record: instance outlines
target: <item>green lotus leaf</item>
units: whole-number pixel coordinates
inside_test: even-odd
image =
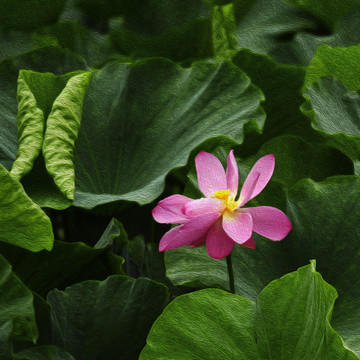
[[[270,55],[282,63],[308,65],[320,45],[325,44],[344,47],[358,44],[360,39],[357,29],[357,24],[360,18],[360,6],[355,7],[358,1],[348,1],[345,5],[342,3],[332,2],[330,6],[328,2],[324,1],[313,2],[309,1],[285,0],[259,0],[248,2],[234,0],[234,11],[236,28],[235,32],[239,49],[249,49],[257,53]]]
[[[69,353],[62,349],[58,347],[51,345],[45,346],[38,346],[20,351],[20,352],[16,353],[14,359],[17,360],[76,360]]]
[[[53,103],[51,111],[47,119],[43,145],[42,149],[47,170],[53,178],[55,183],[68,199],[72,200],[75,189],[75,174],[73,161],[74,157],[75,145],[79,131],[81,122],[83,101],[87,91],[91,75],[91,72],[85,72],[73,76],[69,79],[65,87]]]
[[[351,89],[355,91],[360,90],[360,45],[356,45],[344,48],[339,48],[337,47],[333,48],[327,45],[322,45],[317,50],[313,59],[307,68],[306,75],[305,84],[310,84],[318,81],[322,77],[327,77],[331,76],[341,81]]]
[[[51,221],[41,208],[32,201],[25,192],[23,186],[0,164],[0,230],[0,240],[29,250],[35,252],[45,249],[50,250],[52,249],[54,238]]]
[[[313,263],[284,276],[280,279],[272,282],[260,293],[255,303],[248,299],[216,289],[201,290],[178,297],[167,307],[154,324],[148,336],[146,345],[140,356],[140,360],[155,359],[188,359],[192,358],[207,359],[279,359],[312,359],[316,360],[337,359],[359,359],[354,353],[345,348],[341,338],[330,325],[330,321],[335,300],[337,296],[336,290],[322,279],[321,275],[315,271],[315,264]]]
[[[51,306],[51,316],[54,344],[68,350],[77,360],[108,359],[137,359],[140,352],[145,343],[146,337],[153,322],[160,314],[168,302],[169,293],[165,286],[145,278],[134,279],[124,276],[112,276],[102,282],[96,281],[88,281],[70,286],[64,291],[53,290],[48,295],[47,300]]]
[[[0,357],[5,360],[12,359],[12,341],[24,341],[35,342],[38,336],[38,332],[36,326],[32,292],[19,280],[12,270],[10,265],[0,253],[0,296],[1,300],[0,313]]]
[[[358,120],[360,112],[360,100],[358,92],[351,90],[339,80],[335,78],[321,78],[316,82],[308,85],[304,92],[304,97],[306,101],[301,107],[302,112],[308,116],[312,121],[313,128],[318,129],[319,142],[327,144],[342,151],[345,154],[353,161],[356,175],[360,170],[360,146],[359,127]]]
[[[50,3],[45,0],[30,0],[25,3],[20,0],[16,0],[9,2],[5,0],[1,0],[0,4],[0,8],[7,10],[0,13],[0,29],[11,30],[29,30],[56,22],[65,4],[65,0],[55,0]]]
[[[18,111],[17,122],[19,142],[19,147],[17,157],[11,169],[11,173],[15,178],[19,180],[31,170],[34,162],[41,152],[45,122],[43,111],[37,106],[37,102],[27,83],[28,77],[26,72],[22,71],[19,75],[18,82],[18,94],[17,98],[18,104]]]
[[[243,126],[252,121],[262,128],[264,117],[260,104],[263,99],[262,93],[251,84],[247,76],[232,64],[225,62],[218,65],[205,62],[194,63],[191,68],[181,68],[166,60],[154,59],[131,64],[115,63],[107,65],[93,75],[84,105],[83,119],[75,154],[76,189],[74,205],[90,209],[99,205],[122,200],[135,201],[143,205],[152,201],[163,191],[165,176],[174,168],[185,165],[190,152],[197,146],[209,138],[224,135],[232,138],[239,143],[243,141]]]
[[[360,98],[358,93],[349,89],[340,81],[333,78],[322,78],[315,83],[309,85],[303,94],[309,101],[315,116],[313,125],[317,128],[322,130],[330,134],[343,133],[352,136],[359,136],[360,125],[359,125],[358,121],[360,114]]]
[[[330,30],[334,25],[335,21],[339,19],[349,12],[355,8],[360,5],[360,0],[352,0],[344,2],[329,2],[325,0],[319,0],[315,2],[310,0],[286,0],[291,4],[309,13],[323,21]]]
[[[19,74],[18,89],[19,112],[17,121],[19,132],[19,147],[16,160],[13,165],[11,173],[17,178],[21,178],[33,168],[35,160],[42,151],[46,168],[60,190],[71,200],[75,189],[75,178],[73,161],[75,144],[78,134],[81,121],[83,100],[85,96],[91,75],[89,72],[73,73],[58,77],[49,73],[37,73],[23,69]],[[46,88],[46,93],[42,90]]]
[[[0,121],[0,164],[6,167],[9,171],[16,157],[16,153],[18,145],[16,119],[17,104],[16,101],[16,91],[17,71],[14,65],[9,62],[2,62],[0,65],[0,89],[1,93],[0,100],[0,110],[1,114]]]
[[[131,1],[123,1],[122,14],[121,21],[114,26],[110,34],[112,42],[117,49],[123,54],[128,55],[134,58],[154,56],[161,56],[169,58],[175,61],[184,61],[188,62],[194,59],[209,58],[213,53],[211,26],[211,8],[207,2],[203,0],[174,0],[170,2],[165,0],[159,0],[155,2],[151,0],[135,0]],[[113,8],[113,2],[107,2],[107,5]]]

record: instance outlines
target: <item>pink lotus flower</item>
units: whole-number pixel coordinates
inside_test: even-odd
[[[159,244],[159,251],[169,250],[184,246],[196,247],[206,243],[208,253],[211,257],[219,259],[229,255],[235,243],[250,248],[257,248],[251,235],[253,231],[263,236],[276,241],[281,240],[288,234],[292,227],[290,220],[281,210],[273,207],[263,206],[244,208],[243,206],[262,191],[272,176],[275,164],[275,158],[273,154],[267,155],[258,160],[247,177],[241,190],[239,198],[235,201],[238,191],[238,168],[232,149],[228,155],[226,172],[218,159],[212,154],[205,152],[201,152],[196,156],[195,161],[199,188],[206,197],[195,200],[182,195],[173,195],[160,201],[151,213],[158,223],[182,224],[165,233]]]

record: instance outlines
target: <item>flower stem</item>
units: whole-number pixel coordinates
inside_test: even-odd
[[[235,288],[234,277],[232,263],[231,253],[226,257],[227,265],[227,266],[229,277],[230,292],[233,293],[235,293]]]

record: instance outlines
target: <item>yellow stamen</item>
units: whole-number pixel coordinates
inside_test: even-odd
[[[230,193],[230,190],[222,190],[214,193],[214,196],[210,196],[213,198],[216,198],[223,201],[226,204],[228,202]]]
[[[226,207],[223,211],[228,210],[231,212],[233,212],[239,205],[239,201],[235,201],[234,198],[230,198],[230,190],[222,190],[214,193],[214,195],[210,197],[212,198],[216,198],[220,200],[224,203]]]

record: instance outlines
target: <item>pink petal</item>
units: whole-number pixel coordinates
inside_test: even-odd
[[[191,218],[198,216],[204,213],[211,212],[220,212],[224,210],[226,206],[225,206],[224,202],[218,199],[214,198],[200,198],[202,199],[193,200],[187,203],[184,207],[184,211],[185,215]]]
[[[241,190],[240,197],[240,206],[242,206],[247,202],[259,194],[265,187],[269,181],[273,173],[275,165],[275,158],[273,154],[269,154],[259,159],[255,164],[247,177]]]
[[[231,239],[239,244],[242,244],[249,240],[252,234],[253,228],[253,224],[252,219],[249,213],[240,211],[235,211],[231,213],[230,211],[225,211],[223,215],[222,222],[223,229],[226,233]]]
[[[237,194],[238,190],[239,177],[238,172],[238,167],[234,156],[234,152],[235,151],[231,150],[228,156],[227,162],[226,177],[227,183],[227,187],[230,191],[230,197],[235,198]]]
[[[252,249],[256,249],[256,245],[253,239],[251,237],[250,239],[243,243],[242,246],[248,248]]]
[[[220,259],[229,255],[231,252],[235,243],[232,240],[224,231],[222,227],[221,217],[214,224],[210,229],[206,239],[206,245],[209,256],[216,259]]]
[[[184,224],[176,227],[165,233],[161,240],[159,246],[159,251],[169,250],[188,245],[200,239],[208,230],[215,221],[219,218],[220,214],[218,213],[207,213],[199,216],[190,220]]]
[[[286,215],[280,210],[276,208],[267,206],[261,206],[257,207],[243,209],[250,213],[253,220],[253,230],[257,233],[272,240],[282,240],[289,232],[292,228],[292,224]]]
[[[209,196],[213,195],[216,191],[225,190],[227,189],[227,184],[225,172],[223,167],[219,160],[213,155],[209,153],[205,152],[201,152],[195,157],[195,162],[197,174],[199,188],[205,196]]]
[[[179,224],[183,223],[189,220],[189,217],[185,215],[184,210],[184,205],[193,200],[189,198],[182,195],[172,195],[160,201],[156,207],[152,210],[152,214],[154,218],[158,223]]]
[[[206,241],[207,233],[205,233],[202,237],[188,245],[191,249],[192,248],[198,247],[206,243]]]

